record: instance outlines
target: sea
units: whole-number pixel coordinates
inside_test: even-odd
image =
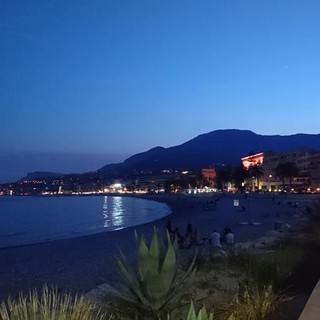
[[[81,236],[103,232],[111,232],[130,227],[154,221],[162,218],[171,213],[170,208],[165,204],[150,200],[132,197],[110,196],[33,196],[4,196],[0,198],[0,248],[2,248],[25,245]]]

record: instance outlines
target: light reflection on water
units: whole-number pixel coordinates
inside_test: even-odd
[[[0,197],[0,248],[48,241],[79,236],[102,232],[108,232],[126,228],[153,221],[161,218],[170,213],[170,209],[165,204],[147,200],[129,197],[100,196],[90,197],[62,197]]]
[[[117,230],[123,228],[124,220],[123,198],[121,197],[111,197],[105,196],[104,199],[103,209],[104,225],[105,228],[115,227],[113,228]]]

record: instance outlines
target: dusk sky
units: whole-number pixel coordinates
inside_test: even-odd
[[[135,153],[145,151],[155,146],[169,147],[180,144],[200,134],[219,129],[248,129],[260,134],[319,133],[320,103],[320,2],[316,0],[233,0],[134,0],[130,1],[114,0],[37,0],[1,0],[0,8],[0,183],[20,178],[29,171],[77,172],[95,170],[107,163],[121,161]]]

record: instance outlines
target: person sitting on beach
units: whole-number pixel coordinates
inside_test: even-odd
[[[201,245],[206,245],[210,243],[210,239],[207,237],[202,237],[200,241],[198,241],[198,245],[203,246]]]
[[[227,245],[233,245],[234,243],[234,233],[233,235],[232,231],[231,231],[225,235],[225,240]]]
[[[221,241],[222,242],[223,242],[229,245],[234,244],[234,235],[230,227],[226,226],[225,227],[222,234]]]
[[[212,246],[217,247],[221,247],[220,240],[220,233],[215,230],[214,229],[212,233],[211,233],[209,238],[210,238]]]
[[[190,249],[192,245],[192,234],[186,234],[186,236],[185,236],[183,241],[180,247],[186,249]]]
[[[193,245],[197,245],[199,244],[198,239],[198,234],[196,229],[195,229],[192,235],[192,243]]]
[[[228,233],[232,233],[232,231],[230,227],[229,226],[225,226],[222,233],[221,240],[222,242],[226,242],[226,239],[225,238]]]
[[[179,246],[179,248],[183,247],[184,239],[185,238],[181,235],[178,227],[175,228],[173,233],[175,237],[177,240],[177,242]]]

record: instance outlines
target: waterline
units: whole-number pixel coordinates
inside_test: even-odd
[[[154,221],[162,218],[170,213],[170,209],[167,205],[154,201],[131,197],[109,196],[93,196],[89,197],[77,196],[70,197],[66,196],[59,197],[0,197],[0,248],[36,243],[80,236],[103,232],[110,232]]]

